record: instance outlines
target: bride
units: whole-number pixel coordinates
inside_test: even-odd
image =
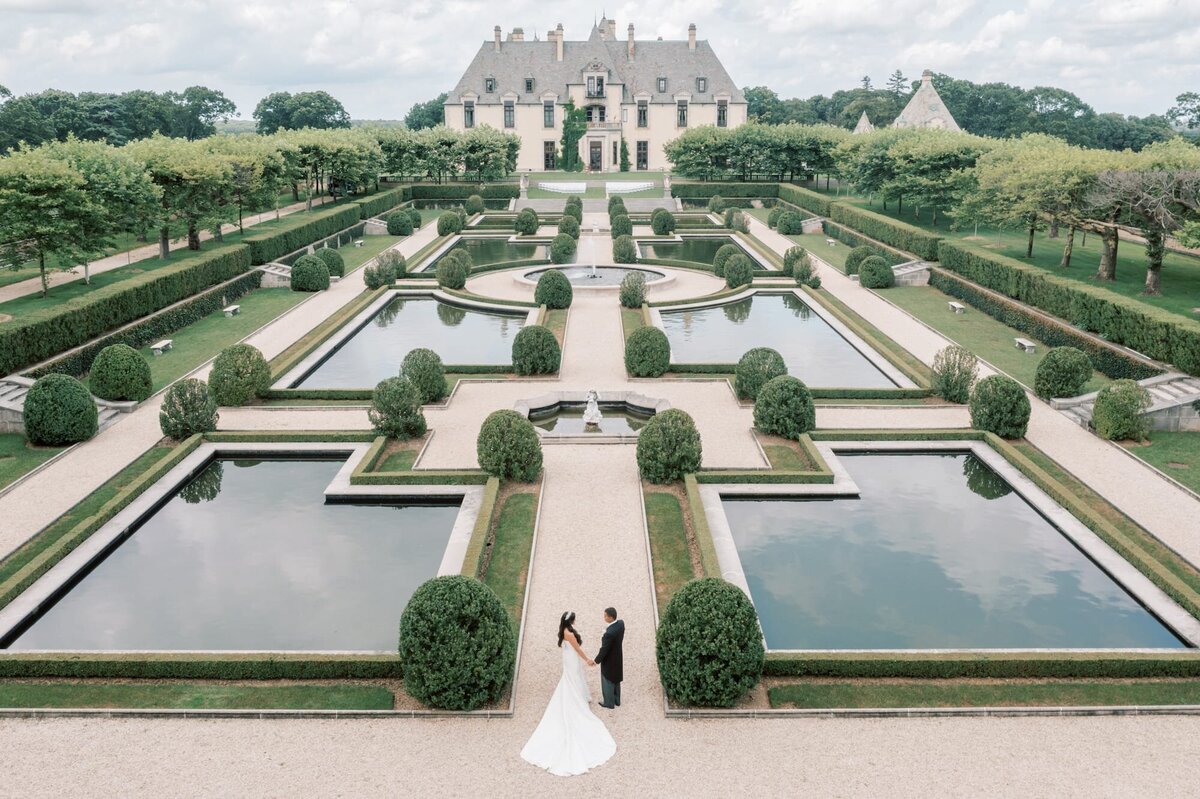
[[[557,645],[562,649],[563,673],[541,720],[521,753],[522,758],[559,776],[571,776],[581,774],[604,763],[615,753],[616,745],[602,721],[593,714],[589,706],[591,699],[585,676],[584,665],[593,663],[581,648],[581,638],[573,627],[575,613],[564,612],[560,620]],[[570,646],[562,646],[565,639]]]

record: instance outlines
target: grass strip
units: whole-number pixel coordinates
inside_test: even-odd
[[[0,686],[0,707],[7,708],[235,709],[336,710],[391,710],[395,706],[392,691],[380,686],[333,684],[271,685],[177,682],[132,683],[76,682],[2,682]]]
[[[1116,680],[1031,682],[1027,681],[978,682],[948,681],[867,683],[861,681],[805,682],[769,687],[768,696],[772,708],[842,708],[1051,707],[1181,705],[1200,704],[1200,681],[1174,680],[1129,682]]]
[[[24,435],[17,433],[0,433],[0,488],[4,488],[64,450],[60,447],[35,447],[26,442]]]
[[[527,491],[509,495],[500,510],[494,527],[487,569],[483,580],[497,595],[512,619],[515,627],[519,627],[528,574],[528,570],[538,506],[538,494]]]
[[[682,586],[695,577],[687,537],[687,531],[683,510],[677,497],[673,493],[645,488],[643,494],[650,544],[656,596],[660,613],[665,611],[668,601]]]

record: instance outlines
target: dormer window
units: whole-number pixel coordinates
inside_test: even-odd
[[[586,91],[588,98],[603,97],[605,92],[604,81],[604,76],[589,75],[587,78]]]
[[[667,79],[664,77],[659,77],[657,80],[657,91],[660,93],[665,93],[667,90]]]
[[[463,106],[463,120],[464,128],[473,128],[475,125],[475,103],[472,101],[464,101]]]
[[[525,88],[525,93],[532,93],[534,90],[534,79],[531,77],[527,77],[524,82]]]
[[[707,93],[707,77],[698,77],[696,80],[697,93]]]
[[[496,89],[496,81],[494,77],[486,77],[484,81],[484,89],[485,93],[494,93]]]

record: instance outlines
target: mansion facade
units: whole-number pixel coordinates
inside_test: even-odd
[[[614,172],[619,170],[621,140],[627,143],[631,170],[661,170],[670,167],[662,148],[691,126],[737,127],[747,120],[747,102],[706,40],[697,41],[695,24],[689,26],[687,40],[635,40],[634,25],[629,24],[626,41],[618,41],[616,22],[602,18],[585,41],[565,41],[561,23],[542,40],[526,41],[522,29],[516,28],[504,40],[497,25],[493,40],[485,42],[444,104],[446,126],[459,131],[485,125],[520,136],[522,144],[517,167],[520,172],[559,169],[564,105],[570,101],[587,113],[587,129],[579,144],[579,156],[588,172]]]

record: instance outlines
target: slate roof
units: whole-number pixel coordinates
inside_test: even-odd
[[[865,109],[861,115],[853,131],[853,134],[861,134],[870,133],[875,130],[875,126],[871,123]]]
[[[891,125],[896,128],[923,128],[942,129],[959,132],[961,129],[944,103],[931,81],[931,74],[927,69],[922,76],[922,82],[904,109]]]
[[[706,40],[698,40],[694,51],[689,49],[687,40],[635,40],[635,59],[627,61],[627,39],[604,40],[595,26],[588,41],[564,41],[564,61],[556,61],[554,41],[503,41],[500,52],[495,52],[493,39],[485,41],[447,99],[446,104],[459,104],[463,94],[471,92],[477,95],[476,104],[499,104],[504,93],[515,93],[520,104],[540,104],[542,93],[551,92],[564,99],[568,94],[568,84],[582,84],[588,67],[597,64],[609,72],[609,82],[624,84],[622,102],[633,102],[635,94],[647,92],[652,103],[672,103],[677,92],[690,92],[692,102],[712,103],[716,94],[728,94],[732,103],[745,103],[745,98]],[[496,78],[496,91],[489,94],[484,92],[486,76]],[[707,77],[707,90],[702,94],[695,89],[697,77]],[[535,80],[533,94],[527,95],[524,90],[527,76]],[[658,77],[667,77],[666,93],[657,92]]]

